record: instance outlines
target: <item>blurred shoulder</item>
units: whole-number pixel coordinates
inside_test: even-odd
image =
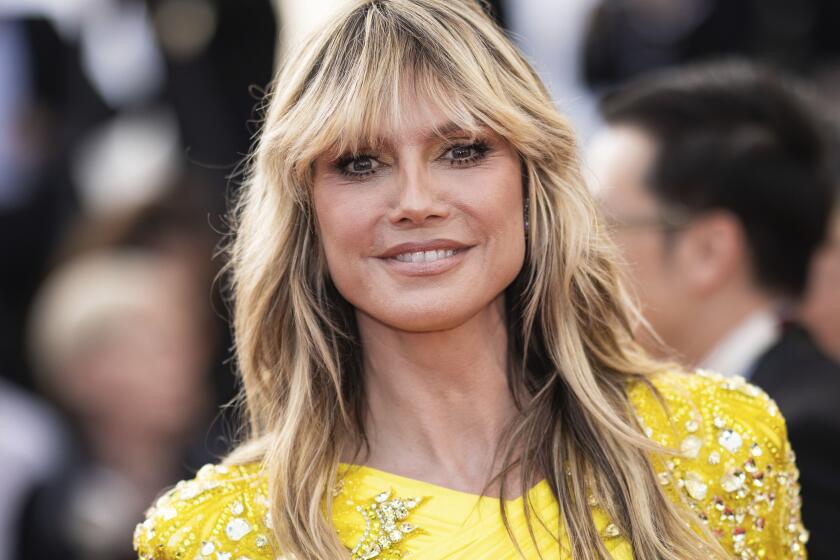
[[[267,481],[258,462],[241,465],[204,465],[193,479],[182,481],[160,497],[146,513],[146,519],[135,528],[134,547],[140,559],[159,560],[206,558],[216,560],[234,560],[238,558],[257,560],[273,558],[269,526]]]
[[[671,371],[655,375],[648,380],[658,392],[658,397],[648,384],[637,382],[629,388],[629,395],[638,419],[647,436],[673,453],[654,456],[653,462],[659,481],[668,495],[694,512],[730,552],[740,558],[759,558],[762,550],[766,558],[791,559],[805,558],[805,544],[809,536],[801,523],[798,472],[788,438],[785,421],[774,401],[761,389],[740,377],[727,377],[699,369],[695,372]]]

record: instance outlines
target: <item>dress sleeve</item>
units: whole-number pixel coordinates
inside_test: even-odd
[[[769,485],[767,498],[771,501],[765,522],[767,527],[766,546],[767,558],[773,558],[803,560],[807,558],[806,545],[808,538],[808,532],[802,524],[800,486],[798,481],[799,475],[795,460],[795,454],[788,439],[785,421],[772,399],[768,399],[770,414],[763,419],[768,424],[767,429],[775,435],[775,441],[771,448],[773,452],[773,460],[767,464]]]
[[[140,560],[166,560],[197,559],[230,560],[247,557],[252,560],[268,560],[274,558],[266,514],[268,509],[266,480],[258,474],[253,466],[221,466],[207,465],[201,468],[194,479],[181,482],[160,497],[146,513],[146,519],[136,527],[133,540],[134,548]]]
[[[726,550],[741,560],[764,558],[778,560],[805,560],[808,534],[802,524],[800,513],[801,504],[795,456],[788,440],[785,422],[775,403],[764,391],[738,377],[725,377],[706,371],[693,373],[670,374],[654,382],[667,403],[667,411],[655,406],[651,398],[637,398],[641,422],[648,436],[667,447],[677,450],[680,455],[653,462],[666,493],[692,510],[710,530]]]

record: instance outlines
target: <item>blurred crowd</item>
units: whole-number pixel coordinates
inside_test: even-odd
[[[229,404],[237,395],[220,248],[229,232],[225,212],[240,183],[243,162],[260,124],[260,101],[279,59],[337,0],[0,0],[0,311],[0,559],[132,559],[131,534],[145,507],[165,488],[226,453],[239,427]],[[649,327],[639,330],[651,352],[687,365],[745,377],[768,392],[783,412],[798,460],[811,559],[830,558],[831,529],[840,518],[840,462],[828,450],[840,440],[840,163],[840,4],[827,0],[495,0],[486,6],[535,66],[579,133],[585,167]]]

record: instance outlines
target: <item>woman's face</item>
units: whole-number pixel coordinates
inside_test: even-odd
[[[405,104],[403,120],[396,130],[381,130],[383,146],[360,151],[362,155],[324,154],[315,161],[313,198],[321,238],[331,278],[339,291],[360,313],[395,329],[417,332],[454,328],[501,300],[503,291],[521,270],[524,258],[523,192],[519,158],[508,142],[487,128],[476,137],[448,125],[441,112],[416,99]],[[440,127],[441,135],[433,134],[433,125]]]

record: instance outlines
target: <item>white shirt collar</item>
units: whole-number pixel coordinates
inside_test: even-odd
[[[738,375],[748,378],[758,358],[777,341],[781,334],[781,326],[772,306],[768,306],[752,313],[724,337],[700,363],[699,368],[715,371],[726,376]]]

